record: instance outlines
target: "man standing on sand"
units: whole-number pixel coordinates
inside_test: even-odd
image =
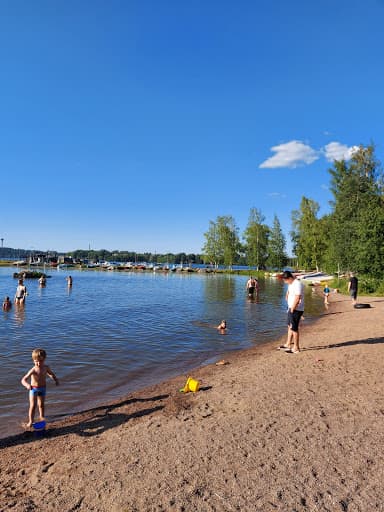
[[[348,291],[352,299],[352,303],[354,306],[357,302],[358,281],[358,280],[354,275],[353,273],[350,273],[350,277],[348,285]]]
[[[304,311],[304,291],[302,282],[295,278],[292,273],[288,271],[284,271],[282,277],[285,284],[289,284],[287,289],[286,298],[288,305],[287,321],[288,325],[288,335],[286,344],[278,348],[287,352],[296,354],[300,352],[299,337],[299,323]],[[293,344],[293,348],[291,348],[292,342]]]

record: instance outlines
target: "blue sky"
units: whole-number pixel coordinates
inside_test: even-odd
[[[321,203],[321,213],[327,212],[330,199],[328,169],[334,156],[349,158],[354,145],[376,142],[378,158],[383,159],[383,113],[384,69],[382,65],[384,5],[383,0],[310,2],[306,1],[147,0],[5,1],[0,3],[0,154],[2,218],[0,232],[5,246],[29,248],[68,250],[86,247],[157,252],[200,252],[209,222],[219,215],[233,215],[241,231],[245,228],[251,206],[261,209],[270,224],[276,213],[287,235],[291,227],[291,211],[298,207],[303,194]]]

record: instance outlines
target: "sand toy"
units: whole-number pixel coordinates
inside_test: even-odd
[[[189,376],[184,387],[180,389],[180,392],[186,393],[190,392],[194,392],[194,393],[198,391],[200,387],[200,385],[199,381],[196,380]]]

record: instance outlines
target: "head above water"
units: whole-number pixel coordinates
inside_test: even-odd
[[[42,361],[46,359],[47,355],[45,350],[40,348],[39,348],[32,350],[32,359],[33,361],[37,360]]]

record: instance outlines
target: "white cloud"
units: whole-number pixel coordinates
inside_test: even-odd
[[[271,148],[271,151],[276,153],[259,165],[259,168],[280,168],[282,167],[295,168],[302,165],[308,165],[319,159],[319,152],[315,150],[308,145],[300,141],[295,140],[278,145]]]
[[[326,158],[329,162],[333,162],[335,160],[350,160],[354,152],[355,152],[359,149],[358,146],[353,146],[349,147],[345,145],[338,142],[332,142],[324,146],[323,150],[322,150]]]

